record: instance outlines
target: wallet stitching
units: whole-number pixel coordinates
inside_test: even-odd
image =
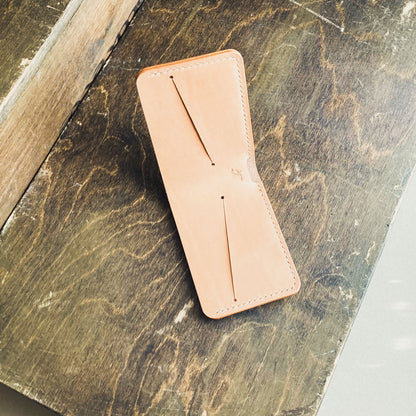
[[[248,301],[236,304],[229,307],[223,308],[214,313],[217,314],[237,308],[242,307],[254,302],[275,296],[276,295],[293,289],[296,283],[295,274],[293,267],[288,257],[287,250],[283,244],[279,228],[270,210],[270,202],[268,203],[264,195],[265,191],[259,180],[255,181],[255,182],[261,195],[277,236],[286,261],[292,276],[293,282],[292,286],[264,295],[248,300]],[[224,58],[210,59],[206,61],[193,64],[183,65],[176,68],[167,69],[149,74],[149,77],[156,76],[166,73],[172,73],[204,65],[232,59],[236,64],[242,108],[242,112],[245,130],[245,137],[248,149],[249,156],[254,157],[254,151],[249,139],[249,135],[247,119],[247,110],[244,98],[242,78],[238,62],[235,57],[226,57]]]

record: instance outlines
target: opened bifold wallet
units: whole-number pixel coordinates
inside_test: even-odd
[[[210,318],[221,318],[269,302],[295,294],[299,291],[300,281],[291,257],[256,167],[244,67],[241,55],[236,50],[228,50],[175,62],[146,68],[140,72],[137,82],[140,99],[167,194],[203,312]]]

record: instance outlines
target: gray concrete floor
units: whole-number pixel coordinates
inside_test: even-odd
[[[385,245],[363,302],[352,328],[317,416],[390,416],[394,415],[409,416],[416,416],[416,190],[416,171],[410,180],[388,234]]]
[[[416,416],[416,216],[416,174],[412,175],[396,216],[391,225],[384,249],[378,263],[362,305],[350,333],[317,416],[366,416],[370,415],[385,416],[397,415],[404,416]],[[53,412],[0,384],[0,416],[57,416]]]

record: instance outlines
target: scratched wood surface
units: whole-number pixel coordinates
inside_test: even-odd
[[[2,0],[0,4],[0,91],[0,105],[2,100],[9,92],[24,70],[36,54],[51,31],[54,25],[62,14],[70,0]]]
[[[416,31],[414,3],[313,1],[300,5],[292,1],[178,1],[145,2],[1,232],[0,253],[0,380],[66,415],[314,415],[367,285],[394,212],[416,158],[415,106]],[[245,59],[258,167],[303,282],[300,294],[216,322],[203,317],[162,184],[135,87],[136,74],[142,67],[226,48],[237,48]]]

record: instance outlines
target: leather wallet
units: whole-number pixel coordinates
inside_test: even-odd
[[[167,194],[203,312],[210,318],[220,318],[297,293],[300,288],[300,281],[267,195],[256,168],[253,141],[243,60],[236,50],[226,50],[179,61],[145,68],[138,74],[137,85],[140,99]]]

